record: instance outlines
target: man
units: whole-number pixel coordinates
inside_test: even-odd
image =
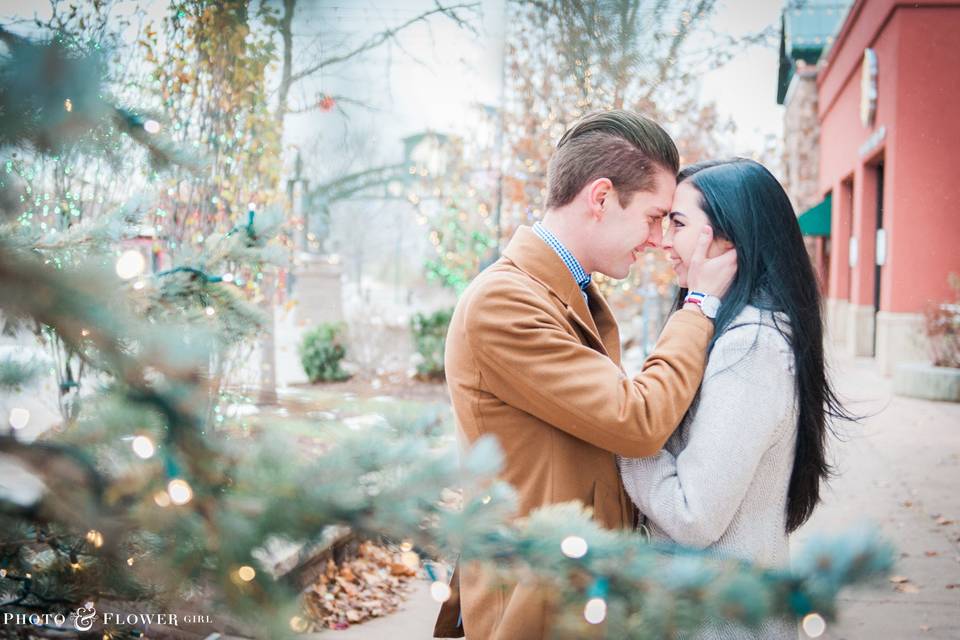
[[[608,528],[634,527],[634,509],[621,483],[615,456],[638,457],[657,453],[685,414],[701,381],[714,325],[697,304],[689,303],[671,317],[639,376],[629,380],[620,364],[620,340],[615,319],[590,276],[595,272],[623,279],[644,248],[657,246],[662,236],[662,218],[669,213],[679,161],[676,145],[659,125],[636,113],[619,110],[592,114],[579,121],[562,136],[548,166],[546,214],[541,224],[519,228],[499,260],[477,277],[458,302],[446,340],[445,369],[460,438],[472,443],[484,434],[495,434],[505,455],[500,478],[516,487],[519,517],[545,505],[577,500],[592,508],[595,521]],[[477,562],[460,565],[451,583],[455,593],[440,611],[435,637],[467,637],[472,640],[538,638],[548,636],[551,612],[546,594],[532,582],[505,587]],[[704,256],[712,238],[709,228],[701,238],[687,278],[690,290],[716,297],[723,296],[737,269],[733,251],[709,260]]]

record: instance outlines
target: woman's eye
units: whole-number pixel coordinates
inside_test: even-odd
[[[674,219],[671,223],[674,227],[679,228],[684,226],[683,223],[676,219]]]

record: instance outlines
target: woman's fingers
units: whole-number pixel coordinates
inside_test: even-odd
[[[688,271],[688,286],[690,290],[721,297],[725,294],[736,274],[737,266],[737,257],[735,249],[731,249],[716,257],[708,259],[706,255],[713,238],[713,229],[707,224],[701,232],[690,261],[690,267]]]

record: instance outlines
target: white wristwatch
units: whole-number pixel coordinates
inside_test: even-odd
[[[716,318],[721,304],[720,299],[714,296],[698,292],[689,292],[684,300],[684,304],[691,303],[698,305],[702,313],[708,318],[712,320]]]

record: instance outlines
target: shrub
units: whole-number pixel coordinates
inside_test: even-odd
[[[950,285],[956,294],[958,303],[948,304],[931,305],[926,309],[925,318],[925,331],[929,341],[930,355],[934,365],[938,366],[960,368],[960,277],[952,273],[949,279]]]
[[[305,335],[299,351],[303,368],[311,382],[326,381],[341,381],[346,379],[350,376],[340,368],[340,363],[347,353],[343,342],[346,326],[342,323],[329,323],[320,325]]]
[[[417,365],[417,372],[419,377],[429,379],[444,379],[444,354],[446,334],[454,309],[444,309],[428,315],[419,313],[415,314],[411,319],[411,327],[417,352],[422,359]]]

